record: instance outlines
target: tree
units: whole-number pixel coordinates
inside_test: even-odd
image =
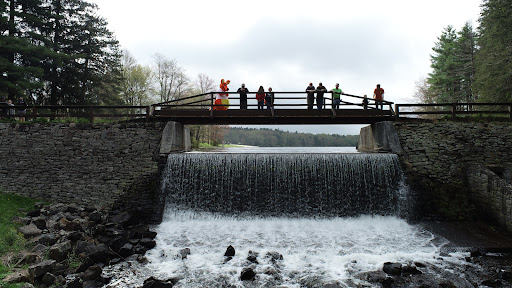
[[[460,81],[459,84],[459,100],[463,102],[472,103],[476,101],[473,91],[475,76],[476,35],[470,22],[467,21],[461,31],[458,32],[458,37],[456,43],[456,53],[457,61],[456,74]]]
[[[127,50],[123,51],[122,64],[122,95],[125,103],[132,105],[146,105],[150,104],[153,74],[151,68],[137,64],[135,59]]]
[[[176,60],[169,60],[162,55],[157,53],[153,57],[155,61],[155,75],[159,88],[158,93],[161,102],[166,102],[183,98],[186,95],[191,92],[190,80],[185,73],[185,69],[177,64]]]
[[[475,86],[479,96],[479,100],[483,102],[512,102],[512,6],[509,0],[484,0],[482,6],[482,12],[479,20],[480,24],[478,29],[479,35],[478,44],[479,50],[476,54],[476,75]]]

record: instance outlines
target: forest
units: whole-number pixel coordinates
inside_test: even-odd
[[[288,132],[277,129],[265,129],[243,128],[236,128],[232,127],[227,130],[223,137],[225,143],[234,144],[242,144],[263,147],[354,147],[357,145],[359,136],[357,135],[320,134],[303,133],[293,132]]]

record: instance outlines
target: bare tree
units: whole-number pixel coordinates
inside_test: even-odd
[[[153,56],[155,63],[155,76],[159,87],[158,92],[161,102],[166,102],[182,98],[190,93],[191,89],[190,81],[185,72],[184,68],[178,65],[176,59],[169,60],[164,56],[158,53]]]
[[[125,102],[131,105],[148,105],[150,101],[152,84],[152,70],[148,67],[137,64],[135,58],[126,50],[124,50],[122,56],[122,74],[123,80],[121,86],[123,98]]]
[[[213,91],[214,89],[214,80],[210,77],[207,75],[203,73],[199,73],[201,74],[198,74],[197,79],[195,82],[197,89],[199,89],[200,93],[202,94]]]

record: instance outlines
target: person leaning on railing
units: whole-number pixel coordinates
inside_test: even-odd
[[[341,100],[341,95],[343,92],[339,87],[339,83],[336,83],[335,88],[331,90],[332,94],[332,101],[333,109],[334,109],[338,110],[340,106]]]
[[[264,108],[265,92],[263,86],[260,86],[257,93],[256,94],[256,99],[258,103],[258,110],[263,110]]]
[[[314,101],[315,96],[314,95],[315,88],[312,83],[309,83],[309,87],[308,85],[306,89],[307,95],[307,102],[308,110],[312,110],[313,109]]]
[[[324,93],[328,91],[327,90],[322,84],[322,82],[320,82],[318,87],[316,89],[317,95],[316,99],[317,103],[317,109],[320,110],[322,109]]]
[[[265,96],[265,102],[268,110],[269,110],[273,107],[274,101],[274,92],[272,92],[272,88],[270,87],[269,86],[268,91]]]

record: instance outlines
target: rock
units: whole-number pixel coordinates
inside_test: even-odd
[[[28,225],[31,223],[31,219],[27,217],[23,217],[15,216],[11,218],[11,221],[15,223],[23,226]]]
[[[49,250],[48,257],[59,262],[66,260],[68,255],[71,251],[72,250],[72,246],[70,241],[66,241],[66,242],[53,245]]]
[[[86,256],[94,261],[94,262],[99,263],[106,263],[108,259],[110,259],[115,258],[115,254],[104,244],[100,244],[98,245],[94,245],[86,247],[85,252]]]
[[[22,252],[21,255],[22,255],[20,260],[17,262],[15,266],[30,265],[34,264],[41,261],[41,257],[40,253],[34,252]]]
[[[84,281],[96,280],[97,279],[101,276],[102,272],[102,270],[99,266],[95,265],[90,267],[84,272],[80,274],[80,278]]]
[[[35,286],[29,283],[25,283],[18,288],[35,288]]]
[[[41,211],[40,209],[36,209],[31,211],[25,214],[28,216],[31,217],[39,217],[41,215]]]
[[[68,282],[66,287],[69,288],[83,288],[83,285],[80,279],[78,278],[76,278],[70,282]]]
[[[41,237],[36,241],[39,243],[48,246],[54,245],[58,240],[57,235],[53,233],[42,234]]]
[[[78,242],[77,240],[75,251],[77,254],[84,253],[88,247],[93,246],[95,245],[91,243],[85,241],[79,240]]]
[[[30,274],[33,279],[38,278],[51,271],[55,265],[56,261],[54,260],[46,260],[42,262],[31,266],[29,266],[28,270]]]
[[[33,218],[31,222],[32,223],[38,228],[42,230],[46,229],[47,228],[47,224],[46,220],[42,217],[35,217],[37,218]]]
[[[241,272],[241,276],[240,277],[242,281],[252,281],[254,280],[256,275],[255,271],[251,268],[243,268]]]
[[[227,257],[231,257],[235,256],[235,248],[233,246],[229,245],[227,248],[225,254],[223,255]]]
[[[38,244],[34,246],[31,250],[31,252],[37,253],[46,252],[46,251],[48,248],[48,247],[42,244]]]
[[[60,228],[64,230],[65,231],[81,231],[82,229],[81,225],[78,221],[72,220],[74,221],[69,221],[69,220],[63,217],[58,221]]]
[[[150,277],[144,281],[142,288],[171,288],[180,280],[176,278],[170,278],[166,280],[160,280],[153,277]]]
[[[483,286],[492,287],[503,287],[503,284],[501,280],[497,279],[488,279],[490,280],[486,280],[481,283]]]
[[[234,258],[230,256],[229,257],[225,257],[223,263],[224,264],[232,260]]]
[[[90,220],[98,224],[102,222],[103,218],[102,220],[102,214],[100,212],[96,211],[93,212],[88,215],[89,219]]]
[[[279,253],[274,251],[270,251],[265,254],[265,258],[270,259],[270,260],[274,265],[277,261],[282,260],[283,260],[283,256]]]
[[[402,264],[398,263],[386,262],[383,266],[383,271],[389,275],[400,276],[402,272]]]
[[[37,209],[41,209],[46,205],[42,202],[36,202],[34,205],[35,208]]]
[[[103,282],[102,282],[91,280],[87,281],[84,281],[83,284],[83,288],[100,288],[104,286]]]
[[[184,248],[179,251],[179,256],[180,256],[182,260],[187,258],[187,256],[191,254],[191,250],[188,248]]]
[[[43,277],[41,281],[42,283],[48,286],[54,285],[56,282],[56,276],[48,272]]]
[[[415,266],[409,265],[407,265],[402,267],[402,275],[406,276],[413,275],[417,275],[422,274],[422,272],[418,270]]]
[[[257,260],[257,257],[254,255],[249,255],[247,258],[248,261],[255,264],[259,264]]]
[[[129,243],[125,243],[119,250],[119,254],[123,257],[126,257],[132,255],[133,253],[133,245]]]
[[[470,257],[480,257],[485,255],[485,252],[484,252],[477,248],[476,248],[470,251]]]
[[[116,215],[115,215],[110,219],[112,223],[118,224],[123,226],[127,226],[132,218],[132,216],[127,212],[122,212]]]
[[[150,249],[154,248],[156,245],[156,241],[152,239],[146,238],[144,238],[140,240],[139,243],[145,247],[145,248]]]
[[[24,235],[25,238],[30,238],[41,235],[42,232],[37,226],[33,224],[31,224],[18,228],[18,232],[19,232]]]
[[[6,276],[2,281],[8,283],[15,283],[32,282],[33,280],[30,273],[28,269],[21,269],[23,270],[18,270]]]

